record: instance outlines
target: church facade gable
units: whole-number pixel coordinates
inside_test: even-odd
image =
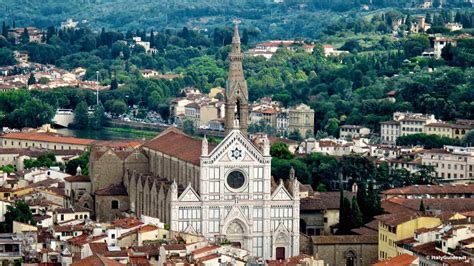
[[[292,196],[291,196],[283,185],[279,185],[275,191],[272,196],[272,200],[275,201],[285,201],[292,200]]]
[[[181,202],[197,202],[201,201],[199,197],[192,187],[190,186],[189,185],[181,195],[178,200]]]

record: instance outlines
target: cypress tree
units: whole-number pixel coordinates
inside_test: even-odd
[[[419,211],[423,213],[426,211],[423,200],[420,201]]]
[[[2,29],[2,34],[7,40],[8,38],[8,30],[6,24],[5,20],[4,22],[3,20]]]
[[[359,207],[355,196],[353,196],[352,201],[351,212],[351,216],[352,228],[357,228],[363,225],[363,216],[361,211]]]

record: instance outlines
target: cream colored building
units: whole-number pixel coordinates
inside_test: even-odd
[[[368,136],[370,133],[370,129],[366,127],[358,125],[343,125],[341,126],[340,127],[340,138],[344,139],[351,138],[361,137]]]
[[[401,136],[423,133],[425,125],[433,123],[438,122],[433,115],[428,115],[419,113],[399,112],[395,112],[391,121],[380,122],[381,128],[381,139],[382,143],[395,144],[398,137]]]
[[[207,127],[210,121],[215,119],[219,119],[224,117],[224,106],[223,102],[205,102],[201,103],[193,102],[185,106],[185,119],[191,120],[196,128]]]
[[[47,133],[28,133],[22,132],[20,133],[11,133],[0,135],[0,142],[2,148],[27,148],[32,147],[53,150],[85,150],[96,141],[89,139],[83,139]]]
[[[314,134],[314,115],[315,111],[311,109],[308,105],[302,104],[288,109],[289,117],[289,124],[288,129],[290,133],[296,130],[300,132],[304,138],[309,134]]]
[[[466,180],[470,180],[474,178],[474,147],[469,147],[445,146],[444,149],[433,149],[425,151],[422,156],[422,164],[434,166],[436,176],[442,180],[449,181]]]

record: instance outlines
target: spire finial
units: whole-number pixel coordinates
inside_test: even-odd
[[[240,44],[240,37],[238,28],[238,24],[242,23],[241,22],[240,20],[236,19],[233,20],[234,26],[234,32],[233,36],[232,43],[236,44]]]
[[[208,154],[208,141],[206,136],[205,134],[202,142],[202,148],[201,155],[203,156],[207,156]]]

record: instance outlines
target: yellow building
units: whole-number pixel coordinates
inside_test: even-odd
[[[462,139],[467,132],[472,129],[472,125],[466,124],[461,124],[459,123],[453,124],[442,122],[437,122],[435,123],[431,123],[424,126],[424,128],[423,133],[428,134],[436,135],[455,139]]]
[[[379,222],[379,232],[378,256],[379,260],[388,260],[398,255],[396,242],[401,240],[413,237],[416,229],[423,228],[434,228],[442,223],[440,218],[429,216],[420,216],[415,213],[394,213],[390,214],[380,215],[375,217]]]
[[[289,121],[288,132],[292,132],[296,130],[300,132],[303,137],[308,137],[314,133],[314,117],[315,111],[305,104],[301,104],[297,106],[289,109],[288,114],[289,112]]]

